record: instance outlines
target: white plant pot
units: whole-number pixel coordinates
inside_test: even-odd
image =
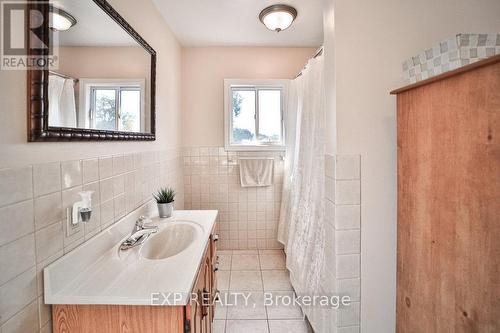
[[[172,216],[173,214],[174,206],[174,202],[170,202],[172,203],[157,203],[159,215],[160,218],[167,218]]]

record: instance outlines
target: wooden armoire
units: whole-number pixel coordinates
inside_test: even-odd
[[[500,56],[496,56],[391,92],[397,95],[398,210],[397,235],[397,333],[404,333],[491,332],[500,333]]]

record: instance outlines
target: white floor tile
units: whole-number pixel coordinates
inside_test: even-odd
[[[268,333],[268,324],[266,320],[228,320],[226,324],[226,332],[231,333]]]
[[[224,333],[225,331],[225,324],[226,324],[225,320],[214,320],[212,328],[212,333]]]
[[[229,290],[230,271],[219,271],[216,273],[217,281],[217,286],[218,290],[222,291]]]
[[[244,255],[253,254],[257,254],[259,253],[258,250],[233,250],[232,253],[234,255]]]
[[[267,319],[266,308],[264,304],[264,296],[262,292],[250,292],[243,295],[232,295],[231,302],[232,306],[227,306],[227,320],[236,319]]]
[[[303,320],[269,320],[270,333],[310,333],[311,331],[307,323]]]
[[[220,271],[228,271],[231,269],[231,265],[232,255],[230,254],[218,254],[219,270]]]
[[[260,249],[259,252],[259,254],[263,255],[280,254],[284,254],[284,251],[280,249]]]
[[[214,319],[223,320],[225,320],[227,316],[227,305],[226,307],[227,300],[226,302],[227,296],[228,291],[220,291],[218,295],[218,299],[215,304],[215,312]]]
[[[247,271],[252,270],[260,270],[259,257],[259,255],[255,254],[246,254],[242,255],[238,254],[233,254],[232,259],[231,271],[238,271],[243,270]]]
[[[264,270],[281,270],[286,268],[285,263],[285,256],[282,254],[261,254],[260,257],[260,261],[261,269]]]
[[[267,271],[262,271],[262,275],[264,284],[264,290],[269,291],[284,291],[293,290],[290,281],[289,274],[287,270],[269,270]]]
[[[263,289],[261,273],[260,271],[232,271],[230,279],[230,285],[229,287],[231,291],[262,291]]]
[[[272,320],[273,319],[279,320],[290,319],[303,319],[303,314],[299,305],[294,305],[293,301],[294,291],[266,291],[266,297],[272,299],[272,305],[267,306],[268,319]]]

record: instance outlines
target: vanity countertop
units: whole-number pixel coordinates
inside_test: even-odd
[[[152,296],[161,293],[161,297],[174,292],[178,297],[173,305],[184,305],[188,303],[194,281],[218,213],[214,210],[193,210],[191,211],[175,211],[173,217],[166,219],[152,218],[150,225],[158,225],[160,229],[158,233],[150,237],[144,244],[125,251],[118,250],[121,242],[129,236],[139,212],[132,214],[104,231],[86,243],[62,257],[44,269],[45,304],[103,304],[126,305],[151,305]],[[183,251],[164,259],[148,259],[141,255],[142,249],[169,225],[187,223],[198,226],[195,240]]]

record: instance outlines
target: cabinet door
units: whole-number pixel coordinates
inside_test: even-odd
[[[194,288],[192,292],[197,294],[197,301],[191,301],[191,304],[189,305],[191,313],[190,322],[190,333],[200,333],[204,332],[203,327],[203,309],[202,305],[200,301],[201,293],[203,289],[204,285],[204,279],[201,271],[196,282]]]
[[[213,300],[212,297],[212,272],[211,257],[207,251],[207,255],[204,260],[203,273],[204,286],[202,290],[202,300],[203,304],[202,311],[202,318],[203,322],[204,332],[210,333],[212,325],[212,315],[213,317],[211,306]]]
[[[218,264],[217,248],[218,236],[217,234],[213,234],[210,241],[211,251],[211,265],[210,269],[211,283],[211,296],[212,300],[210,310],[211,318],[210,318],[212,322],[214,320],[215,312],[215,299],[218,293],[217,286],[217,274],[218,268],[219,262]]]
[[[212,269],[210,252],[207,246],[207,250],[200,266],[196,282],[192,292],[196,294],[196,301],[192,301],[190,305],[190,333],[211,333],[212,317],[210,306],[212,302],[211,285],[211,275]]]

